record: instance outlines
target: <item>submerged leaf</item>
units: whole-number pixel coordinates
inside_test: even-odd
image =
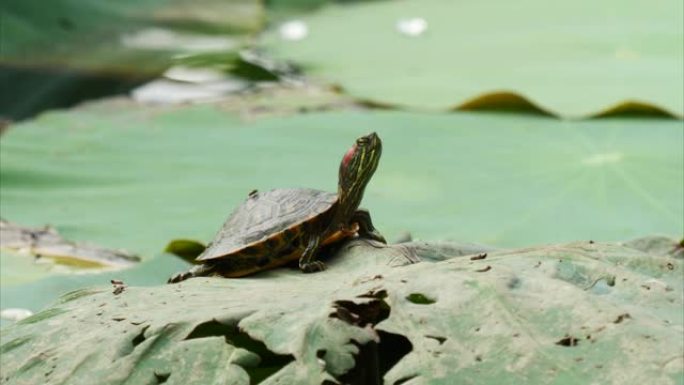
[[[177,239],[168,243],[164,251],[171,254],[175,255],[180,258],[189,263],[195,263],[195,259],[206,249],[206,245],[199,242],[193,240],[181,239]]]
[[[30,3],[19,0],[4,0],[3,5],[3,54],[0,62],[21,67],[30,63],[32,67],[69,69],[88,72],[116,74],[122,77],[140,77],[144,75],[157,74],[168,66],[172,55],[185,52],[225,51],[238,48],[241,42],[235,39],[259,31],[263,22],[263,8],[260,2],[255,0],[205,0],[162,2],[154,0],[121,1],[104,6],[98,0],[84,0],[76,3],[66,0],[56,0],[45,3]]]

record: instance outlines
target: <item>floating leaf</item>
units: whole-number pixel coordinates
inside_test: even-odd
[[[89,243],[73,242],[65,239],[53,228],[49,226],[38,228],[28,228],[0,219],[0,279],[2,287],[15,286],[24,284],[51,276],[69,274],[100,273],[104,271],[113,271],[133,266],[140,261],[139,257],[122,250],[105,249]],[[55,292],[53,287],[47,294],[47,298],[53,298],[62,291]],[[18,302],[23,307],[33,307],[30,301]],[[21,298],[31,297],[22,294]]]
[[[144,257],[158,254],[171,239],[185,238],[208,242],[230,213],[254,189],[304,187],[336,191],[339,161],[356,137],[377,130],[385,145],[379,167],[368,187],[362,205],[369,209],[377,226],[388,240],[407,230],[420,239],[453,239],[505,246],[578,240],[613,240],[633,238],[641,234],[662,234],[677,237],[684,233],[684,180],[681,121],[630,119],[565,122],[545,117],[472,113],[433,116],[393,111],[315,113],[243,122],[217,105],[179,108],[149,108],[128,104],[123,113],[117,101],[69,112],[49,113],[33,121],[13,126],[0,141],[0,207],[6,219],[35,227],[50,221],[66,238],[86,241],[112,248],[125,248]]]
[[[74,242],[66,240],[53,228],[49,226],[38,228],[28,228],[0,219],[0,249],[9,250],[27,255],[27,257],[46,258],[57,264],[79,268],[107,268],[112,269],[129,267],[140,261],[139,257],[128,253],[122,250],[114,250],[102,248],[95,245]]]
[[[684,112],[684,53],[681,32],[684,27],[683,4],[680,0],[657,4],[645,2],[609,0],[598,3],[586,0],[568,1],[562,3],[534,0],[519,2],[500,0],[473,2],[442,0],[406,0],[330,6],[314,14],[302,18],[310,32],[307,38],[297,41],[282,40],[275,30],[263,40],[263,45],[280,58],[291,60],[303,65],[311,75],[337,83],[350,94],[358,98],[401,107],[446,110],[456,107],[465,109],[523,105],[563,117],[584,117],[618,112],[622,110],[655,112],[683,118]],[[427,30],[418,36],[408,37],[395,29],[396,22],[408,18],[425,19]]]

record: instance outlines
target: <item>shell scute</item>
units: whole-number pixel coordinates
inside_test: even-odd
[[[302,225],[329,211],[337,201],[337,194],[313,189],[276,189],[265,192],[253,193],[239,206],[234,210],[205,251],[197,258],[198,262],[228,257],[247,248],[267,242],[274,244],[289,244],[293,239],[280,239],[294,237],[300,234]]]

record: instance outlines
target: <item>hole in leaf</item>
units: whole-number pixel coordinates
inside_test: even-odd
[[[378,349],[380,354],[379,363],[380,379],[406,355],[411,352],[413,347],[410,341],[403,335],[391,333],[383,331],[379,331],[380,341]]]
[[[437,336],[427,335],[424,337],[428,338],[433,339],[438,341],[440,345],[444,343],[447,339],[446,337]]]
[[[145,333],[147,329],[148,329],[150,325],[144,325],[137,334],[133,337],[131,341],[131,345],[122,349],[119,353],[120,357],[124,357],[132,353],[135,349],[135,348],[146,340]]]
[[[379,342],[372,341],[363,345],[353,342],[359,349],[359,353],[355,357],[355,366],[349,371],[338,378],[341,384],[360,384],[377,385],[382,384],[384,375],[406,355],[412,350],[412,344],[407,338],[401,335],[378,330]],[[339,301],[335,303],[335,312],[329,316],[360,326],[375,325],[389,317],[391,309],[387,303],[381,299],[363,304],[357,304],[351,301]],[[383,290],[375,293],[380,297],[385,298],[388,294]]]
[[[170,376],[170,373],[159,373],[155,372],[154,375],[157,382],[155,383],[158,384],[162,384],[166,382]]]
[[[415,304],[432,304],[436,302],[436,301],[428,297],[421,293],[411,293],[405,298],[409,301]]]
[[[406,355],[412,350],[412,345],[408,339],[401,335],[387,332],[379,330],[378,333],[380,341],[379,343],[372,341],[364,345],[353,343],[359,348],[359,352],[355,357],[355,361],[356,365],[349,371],[343,375],[337,378],[343,384],[355,384],[378,385],[383,384],[383,376]]]
[[[416,377],[417,377],[416,375],[412,375],[410,376],[404,377],[394,382],[393,385],[400,385],[405,383],[411,380]]]
[[[262,361],[255,367],[243,367],[250,377],[250,384],[254,385],[258,384],[294,360],[294,356],[276,354],[268,349],[263,342],[251,338],[247,333],[243,332],[235,325],[223,324],[214,320],[197,325],[193,331],[184,339],[204,338],[214,336],[223,336],[228,344],[247,350],[258,355]]]
[[[144,334],[149,327],[149,325],[145,325],[141,330],[139,334],[134,337],[132,341],[132,344],[134,348],[140,344],[140,343],[144,342],[146,338],[144,335]]]
[[[578,345],[579,339],[576,338],[571,336],[567,336],[556,342],[557,345],[568,347],[573,347]]]
[[[330,316],[354,325],[362,326],[362,327],[368,324],[375,325],[389,316],[390,309],[386,302],[381,300],[377,300],[362,304],[358,304],[351,301],[338,301],[334,303],[335,311]]]
[[[383,299],[387,297],[387,291],[385,290],[381,290],[377,291],[370,291],[367,293],[357,296],[357,298],[368,298]]]

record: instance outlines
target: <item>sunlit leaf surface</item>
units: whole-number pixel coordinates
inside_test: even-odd
[[[178,284],[153,287],[128,287],[118,295],[102,286],[78,290],[65,295],[52,307],[2,330],[3,385],[61,382],[90,384],[96,375],[99,384],[159,383],[176,384],[319,384],[326,380],[355,384],[406,383],[465,384],[497,383],[576,384],[620,382],[630,384],[670,384],[682,377],[682,260],[616,245],[585,242],[505,251],[489,251],[486,257],[464,256],[407,265],[406,253],[412,245],[379,249],[360,242],[350,244],[329,261],[329,270],[307,276],[294,269],[281,269],[245,279],[197,278]],[[444,246],[420,244],[421,253],[445,251]]]
[[[265,190],[282,187],[307,187],[336,191],[338,165],[343,154],[359,135],[376,130],[385,143],[380,165],[366,192],[363,206],[369,208],[377,225],[390,240],[405,230],[422,239],[454,239],[505,246],[517,246],[584,239],[615,240],[656,233],[678,236],[684,232],[682,122],[663,120],[611,119],[580,122],[564,122],[544,117],[484,114],[429,115],[399,112],[329,112],[243,122],[215,106],[162,109],[131,107],[124,112],[102,106],[65,113],[52,113],[9,129],[0,144],[1,207],[4,218],[28,226],[54,225],[65,238],[92,242],[103,247],[124,248],[145,257],[159,253],[171,239],[185,238],[208,242],[230,212],[254,189]]]

